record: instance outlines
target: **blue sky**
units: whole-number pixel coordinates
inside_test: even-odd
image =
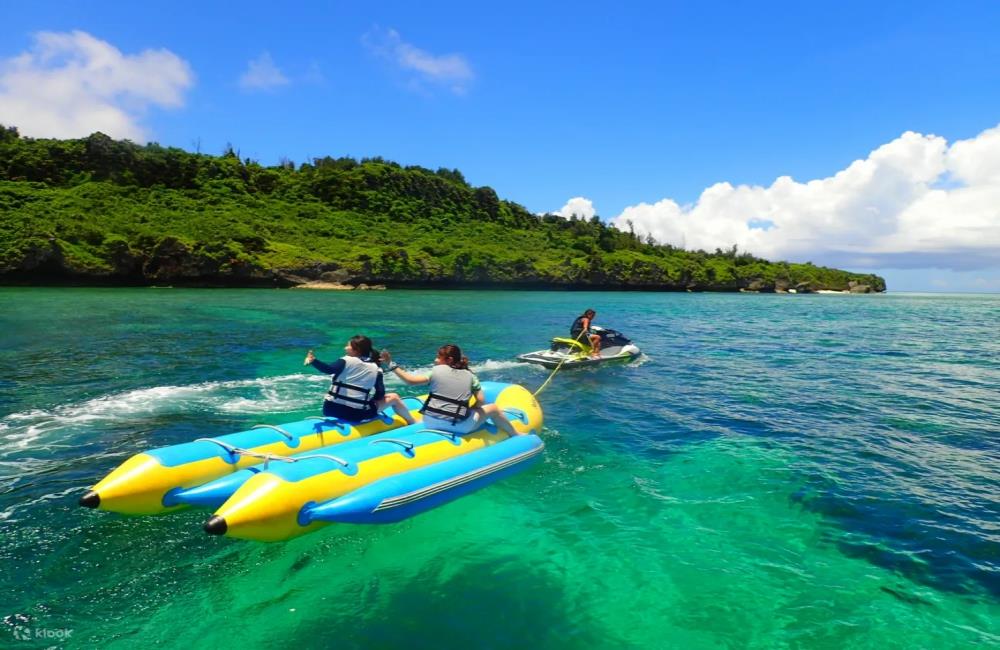
[[[116,89],[97,98],[93,114],[55,114],[31,136],[70,123],[85,129],[109,102],[122,134],[215,154],[228,143],[266,164],[325,155],[380,156],[407,164],[460,169],[472,184],[493,186],[499,194],[537,212],[562,210],[568,203],[623,225],[625,217],[665,241],[705,247],[741,244],[764,255],[881,272],[896,290],[1000,290],[1000,212],[991,211],[996,146],[989,130],[1000,125],[1000,4],[993,2],[918,3],[662,3],[611,5],[508,3],[487,9],[467,3],[284,3],[240,3],[238,10],[210,3],[6,3],[0,42],[0,118],[3,123],[4,76],[32,51],[32,73],[74,65],[69,49],[40,53],[38,35],[83,33],[136,60],[147,50],[165,50],[173,58],[150,58],[118,77],[145,90]],[[964,193],[935,200],[910,188],[944,188],[954,178]],[[28,121],[45,112],[22,99],[19,121]],[[944,161],[922,173],[904,171],[921,165],[929,155]],[[975,154],[953,165],[954,142]],[[900,227],[920,222],[919,237],[900,236]],[[833,177],[860,160],[854,180]],[[795,180],[790,193],[773,184],[783,175]],[[25,97],[7,76],[6,98]],[[704,193],[721,181],[736,189]],[[39,95],[38,102],[53,106],[59,100]],[[91,104],[78,98],[67,111]],[[973,215],[953,224],[954,212]],[[822,189],[806,183],[830,178]],[[922,138],[899,140],[910,130]]]

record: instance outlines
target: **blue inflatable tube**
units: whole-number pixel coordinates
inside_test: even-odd
[[[394,523],[426,511],[475,491],[527,467],[540,457],[545,445],[537,435],[521,435],[465,455],[420,469],[380,480],[338,498],[319,504],[307,504],[299,514],[299,524],[305,526],[317,521],[351,523]]]

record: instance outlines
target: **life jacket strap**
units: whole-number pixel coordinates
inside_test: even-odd
[[[359,404],[361,408],[367,409],[373,403],[369,396],[371,389],[366,389],[362,387],[341,382],[334,380],[331,385],[331,389],[327,392],[332,401],[338,401],[349,402]],[[341,394],[341,389],[355,391],[364,395],[363,399],[344,394]]]
[[[426,401],[419,412],[422,414],[429,413],[433,416],[448,420],[453,424],[466,419],[469,413],[471,399],[462,400],[449,397],[434,393],[430,393]],[[440,407],[430,405],[432,400],[439,400],[458,407],[453,411]]]

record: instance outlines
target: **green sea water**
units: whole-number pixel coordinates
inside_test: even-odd
[[[952,648],[1000,646],[1000,296],[886,295],[875,296],[526,292],[315,292],[276,290],[145,289],[0,289],[0,647],[643,648]],[[539,398],[546,415],[544,460],[517,476],[406,522],[384,526],[337,525],[284,543],[262,544],[204,535],[205,510],[137,518],[78,508],[79,494],[128,457],[141,450],[315,414],[328,380],[300,366],[307,348],[332,361],[350,335],[365,332],[407,367],[428,368],[440,343],[459,343],[481,378],[540,386],[548,371],[513,360],[520,353],[544,347],[587,306],[598,310],[597,323],[626,332],[645,352],[632,364],[562,371]]]

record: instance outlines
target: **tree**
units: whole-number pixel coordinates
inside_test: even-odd
[[[6,127],[0,123],[0,143],[8,142],[12,142],[19,139],[20,137],[17,127],[12,126]]]

